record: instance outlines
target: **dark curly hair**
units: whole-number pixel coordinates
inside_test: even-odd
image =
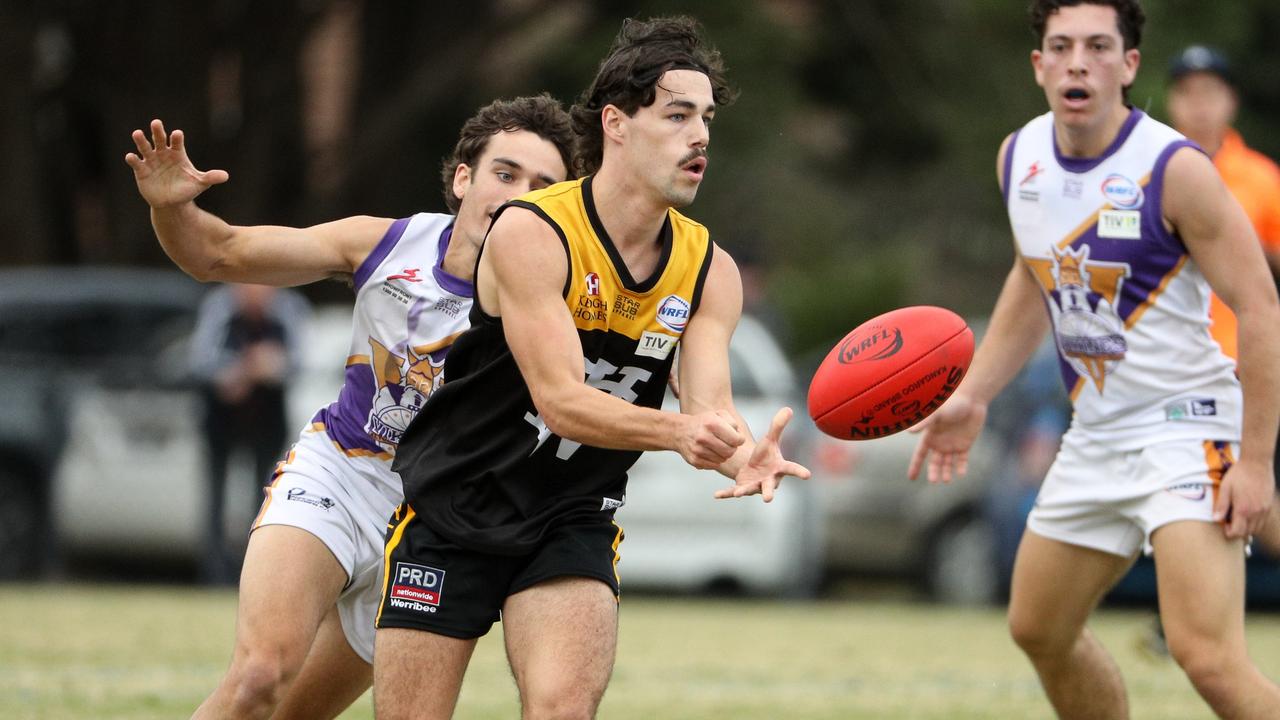
[[[1049,17],[1056,13],[1062,8],[1086,4],[1106,6],[1114,8],[1116,12],[1118,29],[1123,40],[1125,50],[1138,48],[1141,41],[1143,26],[1145,22],[1145,15],[1139,0],[1032,0],[1028,10],[1032,27],[1042,46]]]
[[[609,52],[600,64],[596,77],[570,111],[577,138],[575,149],[575,174],[581,176],[597,172],[603,157],[603,132],[600,115],[607,105],[614,105],[629,116],[654,102],[658,81],[670,69],[694,69],[704,73],[710,78],[714,100],[719,107],[733,103],[737,93],[729,87],[721,54],[702,40],[700,24],[692,18],[679,16],[642,20],[626,19]]]
[[[453,182],[458,166],[462,164],[474,166],[487,147],[489,140],[499,132],[523,130],[531,132],[552,143],[559,152],[566,169],[572,167],[573,132],[570,119],[560,102],[546,93],[533,96],[518,97],[511,100],[497,100],[483,107],[463,125],[458,141],[451,155],[442,162],[443,197],[451,213],[457,214],[462,200],[453,193]]]

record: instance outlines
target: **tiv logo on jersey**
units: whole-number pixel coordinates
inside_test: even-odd
[[[1134,210],[1104,210],[1099,212],[1097,227],[1097,233],[1100,238],[1141,240],[1141,212]]]
[[[1136,210],[1142,207],[1144,200],[1143,190],[1137,183],[1120,174],[1111,174],[1103,182],[1101,186],[1102,193],[1114,207],[1125,210]]]
[[[677,333],[683,332],[690,317],[690,303],[677,295],[672,294],[663,299],[656,313],[656,318],[661,325]]]
[[[440,605],[445,571],[432,567],[402,562],[396,562],[393,581],[389,594],[389,605],[396,608],[413,610],[421,612],[436,612],[436,607]]]
[[[678,342],[678,337],[662,333],[645,331],[637,344],[634,354],[663,360],[667,358]]]
[[[598,274],[594,272],[588,272],[584,278],[584,283],[586,290],[586,294],[591,297],[597,297],[600,293],[600,279]]]

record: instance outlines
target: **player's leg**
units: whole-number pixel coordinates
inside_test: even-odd
[[[1112,658],[1085,626],[1087,618],[1104,595],[1130,567],[1134,559],[1050,539],[1028,530],[1021,541],[1015,562],[1008,619],[1012,637],[1033,664],[1050,701],[1060,718],[1098,720],[1128,717],[1127,697],[1119,670]]]
[[[503,622],[507,652],[519,690],[524,720],[539,720],[543,718],[593,718],[612,674],[616,650],[618,609],[617,600],[611,588],[598,580],[578,577],[561,577],[537,584],[511,596],[504,607]]]
[[[347,579],[346,573],[328,547],[308,531],[285,525],[268,525],[257,529],[251,534],[241,577],[235,647],[230,668],[211,696],[196,710],[195,718],[268,718],[302,667],[322,620],[333,606]]]
[[[1280,497],[1276,497],[1274,501],[1265,523],[1261,529],[1254,537],[1254,542],[1274,558],[1280,558]]]
[[[1259,672],[1248,656],[1244,633],[1244,555],[1241,541],[1227,541],[1219,524],[1184,520],[1166,525],[1153,532],[1151,541],[1154,548],[1161,611],[1170,653],[1184,670],[1199,693],[1221,718],[1274,718],[1280,703],[1280,689]]]
[[[378,720],[446,720],[453,716],[466,668],[478,638],[460,639],[422,630],[392,627],[377,629],[374,669],[374,698],[375,714]]]
[[[274,720],[322,720],[336,717],[364,693],[372,683],[373,671],[371,664],[353,650],[345,633],[336,607],[332,607],[322,622],[301,670],[271,717]]]

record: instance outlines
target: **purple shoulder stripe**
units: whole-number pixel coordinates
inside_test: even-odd
[[[1011,176],[1013,164],[1013,158],[1016,145],[1021,129],[1015,131],[1010,135],[1003,161],[1003,180],[1001,188],[1006,209],[1008,206],[1011,184]]]
[[[1171,142],[1162,150],[1153,166],[1150,179],[1145,192],[1148,202],[1143,215],[1143,234],[1148,237],[1157,238],[1164,245],[1181,253],[1186,252],[1186,248],[1180,237],[1166,229],[1163,220],[1163,184],[1168,163],[1174,153],[1183,148],[1188,147],[1204,152],[1197,144],[1189,140],[1183,139]]]
[[[355,272],[353,279],[354,290],[357,294],[374,271],[397,244],[412,218],[402,218],[393,222],[383,237]]]

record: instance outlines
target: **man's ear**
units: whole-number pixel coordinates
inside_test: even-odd
[[[452,186],[452,190],[455,196],[460,200],[464,198],[468,188],[472,182],[471,169],[466,163],[460,163],[456,168]]]

